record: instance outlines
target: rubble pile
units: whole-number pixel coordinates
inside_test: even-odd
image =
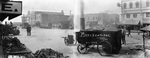
[[[63,53],[58,52],[51,49],[51,48],[47,48],[45,49],[37,50],[34,55],[35,57],[36,58],[64,58]]]
[[[18,51],[16,52],[21,51],[25,50],[25,46],[24,48],[25,45],[21,43],[19,39],[16,37],[6,37],[2,39],[2,43],[3,49],[5,52],[15,52]]]
[[[19,39],[16,37],[5,37],[2,39],[2,43],[3,49],[5,52],[5,54],[17,54],[15,55],[23,54],[27,55],[28,58],[66,58],[62,55],[64,54],[53,50],[50,48],[46,48],[39,50],[38,50],[34,53],[32,53],[32,51],[28,49],[25,45],[21,43]]]

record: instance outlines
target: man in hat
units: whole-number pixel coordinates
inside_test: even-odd
[[[121,38],[122,44],[126,44],[125,36],[126,32],[124,26],[122,26],[121,29]]]
[[[26,29],[27,29],[27,36],[30,36],[31,34],[31,26],[29,24]]]

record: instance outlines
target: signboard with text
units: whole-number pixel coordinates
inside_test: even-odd
[[[10,1],[6,2],[0,2],[0,13],[11,14],[22,14],[22,1]]]

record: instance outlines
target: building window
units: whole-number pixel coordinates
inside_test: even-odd
[[[95,20],[95,17],[93,17],[93,20]]]
[[[126,9],[126,5],[128,4],[124,3],[123,6],[124,4],[124,9]]]
[[[88,16],[87,19],[88,20],[89,20]]]
[[[147,0],[146,3],[146,7],[149,7],[150,5],[150,4],[149,0]]]
[[[138,1],[135,3],[137,9],[138,7],[139,9],[139,2]]]
[[[126,14],[126,17],[129,18],[130,18],[130,14]]]
[[[97,20],[97,17],[96,18]]]
[[[133,7],[133,3],[131,1],[129,4],[130,9],[131,8]]]
[[[150,12],[147,12],[146,15],[146,17],[150,17]]]
[[[133,14],[133,17],[136,18],[137,18],[137,14]]]
[[[97,17],[100,19],[101,19],[101,17]]]

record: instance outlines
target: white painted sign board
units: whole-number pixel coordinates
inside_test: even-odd
[[[0,13],[13,14],[22,14],[22,1],[11,1],[7,2],[0,2]]]

